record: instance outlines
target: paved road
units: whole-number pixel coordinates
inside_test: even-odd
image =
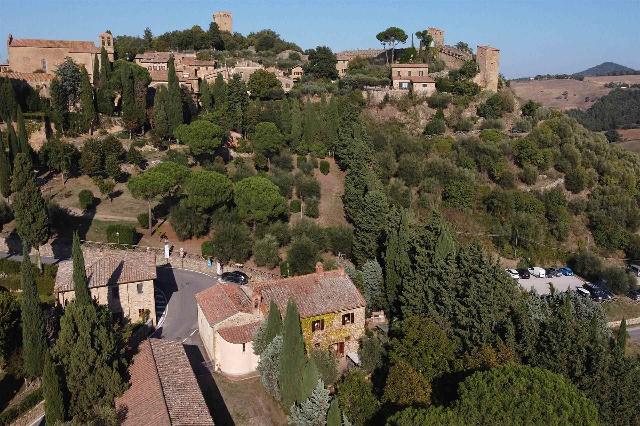
[[[163,322],[154,336],[171,339],[182,340],[190,338],[197,329],[197,312],[195,298],[195,294],[214,285],[218,281],[207,275],[191,271],[159,267],[156,287],[164,293],[168,300],[165,317]]]

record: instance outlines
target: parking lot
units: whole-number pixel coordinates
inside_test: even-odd
[[[520,286],[526,290],[530,290],[532,289],[540,295],[550,294],[550,282],[557,291],[563,292],[569,289],[574,289],[586,282],[579,277],[574,275],[575,276],[566,276],[546,278],[539,278],[532,276],[528,279],[519,279],[517,280]]]

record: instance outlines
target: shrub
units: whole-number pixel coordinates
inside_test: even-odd
[[[112,224],[108,226],[106,231],[107,235],[107,242],[112,243],[123,245],[133,245],[137,243],[138,235],[134,226],[130,225],[122,224]]]
[[[139,167],[143,167],[146,161],[143,155],[138,151],[134,145],[132,145],[127,153],[127,162],[131,164],[135,165]]]
[[[532,185],[536,183],[538,176],[538,169],[533,165],[526,163],[519,174],[519,179],[524,183],[528,185]]]
[[[179,240],[182,241],[195,237],[199,237],[205,235],[209,229],[209,222],[207,216],[190,207],[183,203],[173,207],[170,212],[169,221]]]
[[[287,252],[287,260],[292,275],[301,275],[311,273],[315,271],[315,265],[318,258],[318,246],[308,237],[303,235],[303,236],[296,238],[292,243]]]
[[[292,213],[299,213],[301,210],[301,201],[298,199],[294,199],[290,201],[289,207],[289,211]]]
[[[500,130],[504,128],[504,126],[502,120],[496,118],[496,119],[491,118],[489,119],[485,119],[483,120],[481,125],[481,129],[496,129]]]
[[[83,189],[85,190],[81,190],[78,196],[79,200],[80,206],[83,210],[87,210],[93,206],[94,201],[94,197],[93,192],[87,189]]]
[[[320,198],[320,185],[318,181],[312,176],[308,176],[303,174],[298,173],[295,177],[295,184],[296,190],[298,197],[304,200],[311,198]]]
[[[588,174],[586,170],[581,166],[577,166],[566,173],[565,178],[565,188],[573,193],[578,193],[582,191],[586,188],[588,180]]]
[[[297,168],[303,172],[304,174],[308,175],[312,174],[314,169],[314,165],[313,162],[306,160],[308,159],[304,156],[300,156],[300,154],[297,158]]]
[[[208,240],[209,241],[204,241],[201,245],[201,255],[204,257],[212,257],[215,255],[214,252],[214,246],[212,241]]]
[[[13,212],[10,205],[5,201],[0,199],[0,230],[2,226],[3,225],[13,220]]]
[[[436,92],[426,99],[429,107],[435,109],[443,109],[447,107],[452,100],[452,96],[448,93]]]
[[[319,164],[319,168],[321,172],[323,175],[327,175],[329,173],[330,169],[330,165],[328,161],[326,160],[321,160]]]
[[[531,121],[523,118],[519,120],[514,124],[512,128],[512,132],[519,133],[526,133],[531,131],[532,129],[532,125]]]
[[[145,212],[138,215],[137,216],[137,220],[140,227],[144,229],[148,229],[148,213]]]
[[[309,238],[316,246],[317,251],[324,251],[327,246],[327,237],[324,229],[314,221],[308,219],[304,219],[299,221],[292,227],[291,232],[292,239],[297,239],[300,237],[305,236]]]
[[[474,126],[474,122],[472,119],[468,118],[460,118],[460,119],[456,121],[453,125],[453,129],[458,132],[467,132],[472,130]]]
[[[325,229],[325,233],[328,241],[327,244],[330,251],[335,255],[341,254],[349,258],[351,257],[353,238],[353,230],[347,226],[333,226]]]
[[[256,241],[253,246],[253,254],[256,265],[261,266],[265,266],[271,269],[280,263],[280,258],[278,252],[278,240],[273,235],[267,234],[263,238]]]
[[[279,188],[281,195],[287,198],[292,198],[292,191],[294,183],[294,178],[291,174],[284,172],[274,172],[274,174],[269,176],[269,179]]]
[[[228,224],[220,224],[214,234],[212,239],[214,256],[224,263],[228,263],[231,260],[239,263],[243,263],[250,257],[252,244],[252,239],[250,230],[245,224],[226,223]]]
[[[284,222],[279,221],[268,224],[259,224],[255,231],[255,238],[262,238],[267,235],[273,235],[277,240],[280,247],[286,245],[291,241],[291,237],[288,224]]]
[[[175,150],[168,150],[165,155],[165,161],[169,161],[186,166],[190,165],[189,164],[189,160],[188,157],[184,152]]]
[[[320,377],[326,385],[334,384],[338,377],[337,362],[336,356],[328,349],[313,349],[310,356],[313,361],[320,375]]]
[[[636,288],[636,278],[633,274],[620,267],[613,266],[605,268],[602,272],[601,278],[606,287],[611,291],[617,294],[627,294],[632,289]]]
[[[283,150],[279,153],[272,157],[271,161],[271,165],[283,170],[289,171],[293,170],[293,158],[290,152],[286,150]]]
[[[305,207],[304,212],[305,216],[313,218],[318,218],[319,216],[319,202],[317,198],[311,198],[305,202]]]
[[[427,124],[424,130],[424,135],[443,135],[446,131],[446,123],[444,119],[438,118],[434,118]]]

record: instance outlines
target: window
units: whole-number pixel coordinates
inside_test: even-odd
[[[47,70],[47,60],[43,58],[41,61],[41,67],[42,69],[46,74]]]
[[[146,309],[142,308],[141,307],[138,311],[139,318],[144,318],[147,314]]]
[[[242,345],[242,352],[245,352],[246,350],[246,345],[244,342]]]
[[[334,353],[337,355],[344,356],[344,342],[338,342],[332,345]]]
[[[412,72],[410,71],[409,70],[407,75],[410,76],[412,75]]]
[[[419,76],[424,76],[424,71],[419,71]]]
[[[143,283],[137,283],[137,292],[138,294],[142,294],[143,292]]]
[[[114,299],[119,299],[120,297],[119,291],[119,287],[117,286],[113,286],[111,290],[113,300]]]
[[[320,319],[312,322],[311,326],[312,332],[314,332],[324,330],[324,319]]]
[[[401,82],[399,87],[401,88],[399,89],[408,89],[409,87],[409,83],[407,82]]]
[[[354,323],[354,313],[347,313],[342,315],[342,325],[345,325]]]

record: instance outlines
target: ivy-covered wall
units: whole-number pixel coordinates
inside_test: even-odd
[[[358,341],[364,334],[365,320],[365,312],[364,308],[359,308],[352,311],[346,311],[335,313],[329,313],[305,318],[301,319],[301,323],[302,331],[307,351],[311,351],[318,343],[321,349],[331,348],[334,343],[341,342],[345,342],[345,353],[351,351],[357,351]],[[352,324],[342,325],[342,315],[350,312],[354,312],[354,321]],[[324,320],[324,330],[313,332],[311,327],[313,322],[318,320]]]

